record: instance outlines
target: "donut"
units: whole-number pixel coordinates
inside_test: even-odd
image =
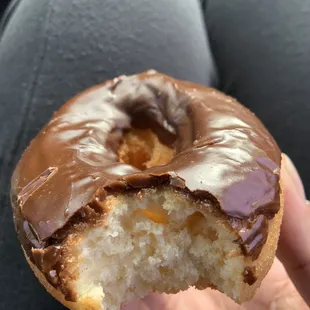
[[[278,240],[283,208],[280,179],[281,153],[274,139],[257,117],[234,99],[214,89],[190,82],[178,80],[152,70],[134,75],[119,77],[88,89],[67,102],[57,111],[25,150],[14,171],[11,183],[11,197],[15,227],[28,263],[48,292],[70,309],[101,309],[118,310],[124,304],[153,292],[172,294],[194,287],[198,289],[212,288],[224,293],[236,302],[241,303],[252,298],[273,263]]]

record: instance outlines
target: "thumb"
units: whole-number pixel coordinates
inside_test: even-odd
[[[310,207],[306,202],[304,191],[301,180],[296,169],[290,159],[285,155],[283,156],[281,176],[282,174],[282,189],[284,197],[284,212],[280,236],[277,255],[283,264],[289,276],[295,285],[297,289],[308,305],[310,305]]]

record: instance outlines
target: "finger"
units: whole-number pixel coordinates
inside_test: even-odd
[[[310,304],[310,236],[309,232],[310,228],[310,208],[307,206],[303,190],[301,190],[302,183],[296,169],[292,165],[290,160],[287,160],[287,156],[283,156],[282,179],[282,183],[284,198],[284,213],[277,255],[282,262],[288,274],[298,290],[309,306]]]
[[[288,276],[286,271],[283,265],[276,257],[272,267],[263,281],[259,289],[252,300],[250,306],[243,309],[253,310],[257,309],[258,310],[264,309],[275,310],[285,309],[294,310],[309,310],[309,308]]]
[[[306,199],[306,197],[304,187],[300,177],[295,166],[292,161],[286,154],[282,154],[283,163],[286,170],[289,175],[292,182],[295,188],[298,192],[299,196],[300,196],[305,199]]]

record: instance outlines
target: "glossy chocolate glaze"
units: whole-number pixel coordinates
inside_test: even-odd
[[[259,120],[248,110],[233,99],[217,91],[193,83],[176,80],[152,71],[132,76],[120,77],[89,89],[72,99],[56,112],[50,121],[27,148],[17,166],[12,179],[12,203],[20,215],[16,220],[17,224],[26,221],[26,230],[19,224],[19,231],[27,237],[35,248],[44,247],[44,243],[66,224],[75,213],[83,207],[105,199],[107,192],[149,187],[165,184],[185,191],[195,198],[213,204],[215,208],[227,216],[233,229],[239,233],[239,242],[244,254],[257,258],[266,239],[268,231],[268,221],[279,211],[280,205],[279,177],[281,154],[274,140]],[[175,156],[170,163],[141,171],[129,165],[118,162],[117,150],[122,140],[123,133],[132,127],[151,128],[162,141],[175,149]]]

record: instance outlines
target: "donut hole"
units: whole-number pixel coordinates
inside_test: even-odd
[[[154,133],[149,129],[142,129],[134,128],[129,131],[125,133],[123,140],[118,150],[118,156],[120,162],[128,164],[142,170],[155,166],[164,165],[170,162],[174,155],[174,149],[162,143]]]
[[[243,272],[247,263],[236,241],[237,236],[230,228],[225,218],[221,218],[215,211],[210,211],[208,207],[200,205],[179,191],[168,188],[161,189],[144,189],[136,193],[109,195],[105,202],[114,206],[108,214],[103,226],[91,228],[83,234],[75,250],[79,259],[79,276],[75,284],[76,290],[83,296],[89,296],[87,292],[100,291],[102,309],[119,310],[122,303],[146,296],[150,292],[162,292],[175,293],[181,290],[185,290],[192,286],[203,289],[207,286],[216,287],[238,301],[246,284],[243,281]]]

